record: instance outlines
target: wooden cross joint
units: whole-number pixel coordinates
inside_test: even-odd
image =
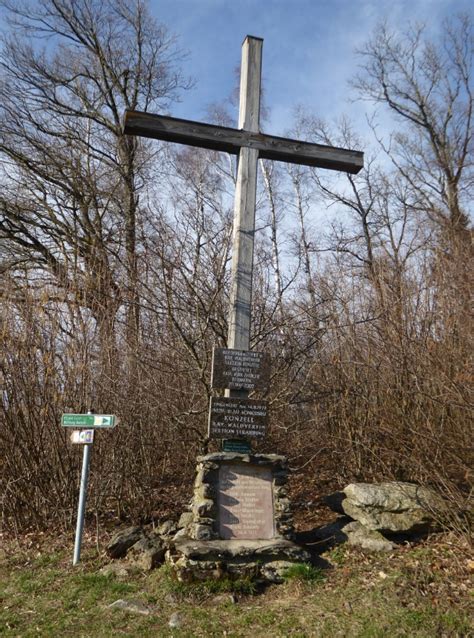
[[[232,349],[249,350],[250,344],[251,306],[257,172],[258,158],[268,159],[341,171],[356,174],[363,168],[363,153],[361,152],[268,135],[260,132],[259,123],[261,85],[262,39],[248,36],[243,42],[242,53],[239,117],[237,129],[136,111],[126,111],[123,126],[124,134],[141,136],[231,153],[239,156],[235,195],[232,270],[230,301],[228,347]]]

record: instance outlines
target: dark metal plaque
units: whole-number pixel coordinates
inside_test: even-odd
[[[214,348],[213,353],[212,376],[211,384],[213,388],[243,390],[264,390],[269,386],[270,370],[270,357],[267,353],[220,348]]]
[[[209,418],[209,438],[242,438],[252,437],[261,438],[265,436],[268,419],[268,405],[266,401],[261,401],[248,399],[230,398],[211,398]]]
[[[272,475],[271,468],[246,464],[225,463],[220,466],[219,471],[218,503],[219,523],[219,534],[222,539],[262,540],[274,538],[274,519],[273,508]]]

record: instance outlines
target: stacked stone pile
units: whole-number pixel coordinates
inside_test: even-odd
[[[447,505],[437,494],[428,488],[405,482],[387,482],[378,484],[354,483],[349,485],[341,492],[332,495],[326,499],[326,503],[335,511],[346,516],[338,521],[340,532],[347,537],[347,542],[373,551],[389,551],[396,547],[390,537],[401,535],[408,536],[436,531],[447,511]]]
[[[223,540],[218,538],[216,513],[217,475],[216,461],[223,459],[221,453],[215,458],[209,455],[200,459],[193,497],[189,511],[182,514],[178,522],[167,520],[154,530],[132,527],[119,532],[112,538],[107,548],[110,558],[127,560],[104,568],[123,576],[130,569],[152,570],[166,561],[175,568],[179,578],[185,580],[226,577],[250,577],[266,582],[280,582],[286,569],[294,562],[311,562],[309,551],[293,542],[293,527],[286,490],[286,468],[282,457],[261,457],[261,463],[275,463],[274,472],[275,516],[276,526],[274,538],[263,540]],[[378,484],[358,483],[350,484],[343,491],[327,497],[326,501],[333,510],[342,515],[337,520],[314,531],[322,550],[325,542],[330,538],[336,544],[345,542],[372,551],[392,551],[396,546],[393,539],[436,531],[447,512],[447,505],[438,495],[428,488],[401,482],[387,482]]]

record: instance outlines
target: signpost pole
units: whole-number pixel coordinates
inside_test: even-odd
[[[113,428],[117,425],[118,421],[115,415],[107,414],[93,414],[90,411],[86,414],[79,414],[67,413],[62,415],[61,422],[63,427],[83,428],[80,430],[71,431],[71,443],[80,444],[84,445],[83,456],[83,460],[81,476],[77,518],[73,562],[74,566],[80,561],[81,545],[83,532],[88,481],[91,450],[94,437],[94,433],[96,429],[109,429]]]
[[[80,560],[81,546],[85,514],[85,510],[89,469],[91,449],[92,444],[85,444],[83,452],[83,460],[81,478],[76,529],[73,562],[74,567]]]

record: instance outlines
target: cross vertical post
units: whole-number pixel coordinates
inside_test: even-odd
[[[261,74],[263,39],[247,36],[243,42],[241,70],[239,115],[238,128],[225,127],[138,111],[125,111],[123,133],[235,154],[238,158],[237,179],[235,192],[230,300],[229,304],[227,350],[234,351],[234,367],[244,369],[244,363],[235,364],[240,355],[248,359],[247,369],[252,369],[251,360],[256,353],[250,353],[250,335],[257,176],[258,158],[310,166],[356,174],[363,168],[363,152],[345,149],[261,133],[259,125]],[[210,437],[221,438],[224,433],[239,432],[241,437],[261,435],[257,427],[232,427],[233,422],[258,424],[257,420],[266,416],[266,404],[248,399],[249,389],[254,388],[249,374],[247,382],[242,377],[231,383],[228,378],[213,387],[225,388],[226,399],[219,406],[211,404],[209,419]],[[226,419],[219,420],[223,413]],[[212,421],[213,414],[217,420]]]
[[[239,151],[236,189],[235,194],[231,286],[229,317],[228,349],[250,350],[250,330],[255,220],[258,150],[243,146]],[[243,44],[241,69],[239,115],[238,129],[259,133],[259,126],[262,54],[263,39],[247,36]]]

